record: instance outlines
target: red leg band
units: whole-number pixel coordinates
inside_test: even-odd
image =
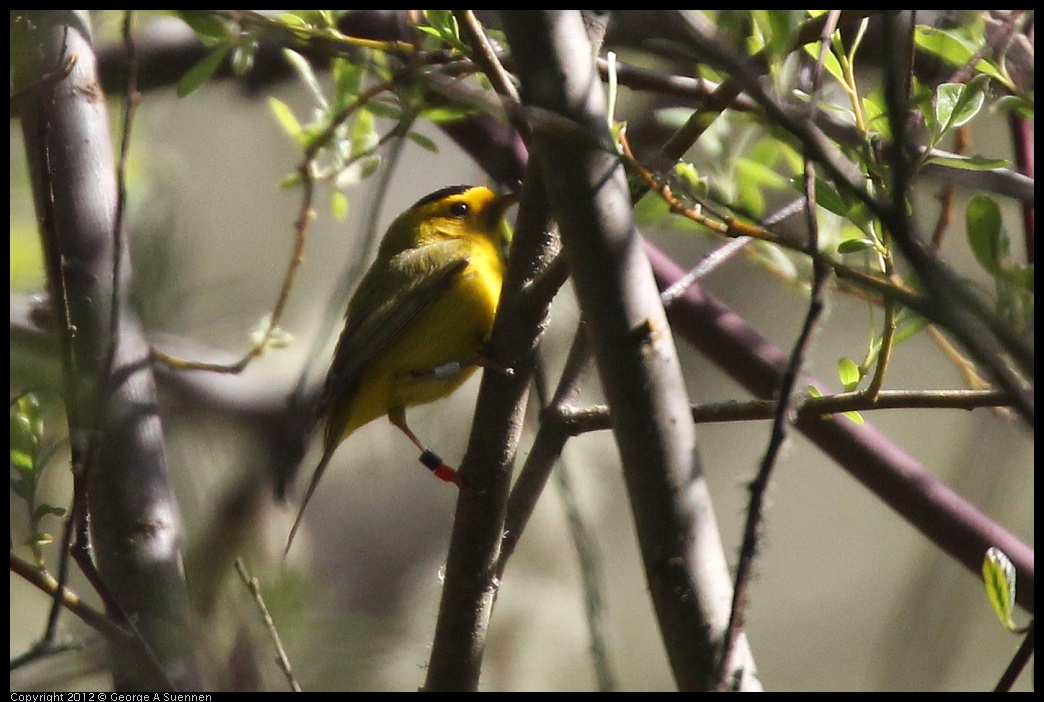
[[[422,464],[426,467],[438,478],[446,482],[458,483],[457,471],[443,462],[439,455],[430,450],[425,450],[421,455],[419,459]]]

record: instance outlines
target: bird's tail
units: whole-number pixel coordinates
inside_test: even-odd
[[[310,482],[301,502],[298,512],[288,537],[284,552],[284,556],[288,553],[293,541],[302,521],[303,515],[320,479],[325,471],[336,449],[336,445],[324,447],[324,451],[319,463],[314,472]]]

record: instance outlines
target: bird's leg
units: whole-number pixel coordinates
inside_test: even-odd
[[[508,375],[513,375],[514,369],[504,366],[489,358],[479,355],[463,361],[451,361],[426,369],[419,369],[410,371],[411,376],[416,378],[425,377],[433,377],[437,379],[445,379],[450,378],[473,366],[496,371]]]
[[[474,358],[472,364],[483,368],[484,369],[494,371],[509,376],[514,375],[514,368],[509,366],[505,366],[494,360],[485,356]]]
[[[391,423],[402,431],[421,451],[420,462],[432,472],[438,479],[460,485],[459,477],[456,470],[443,462],[440,456],[425,446],[407,425],[405,415],[405,408],[398,407],[390,409],[388,416]]]

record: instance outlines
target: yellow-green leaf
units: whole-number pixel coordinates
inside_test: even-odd
[[[176,91],[177,97],[185,97],[193,92],[213,76],[224,60],[230,48],[227,44],[216,48],[200,61],[188,70],[179,82]]]
[[[851,358],[843,357],[838,360],[838,369],[839,377],[843,385],[846,392],[854,391],[858,385],[862,377],[859,367]]]
[[[344,222],[347,217],[349,209],[349,199],[346,194],[336,189],[331,195],[331,213],[334,219],[339,222]]]
[[[285,132],[297,143],[299,147],[304,148],[306,139],[299,122],[288,105],[274,97],[269,97],[269,106],[273,114]]]
[[[827,51],[824,57],[824,67],[830,75],[843,84],[846,83],[843,70],[838,59],[832,51]],[[805,45],[804,49],[813,60],[819,61],[821,42],[816,41]]]
[[[209,12],[200,10],[181,10],[171,13],[180,18],[193,29],[200,41],[206,45],[211,46],[228,39],[229,31],[221,20]]]
[[[990,546],[985,555],[982,566],[983,579],[987,597],[994,610],[1001,622],[1008,630],[1013,632],[1019,630],[1012,618],[1012,613],[1015,601],[1016,573],[1014,566],[1010,560],[1001,550]]]

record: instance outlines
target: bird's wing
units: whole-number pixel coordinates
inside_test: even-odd
[[[337,345],[323,395],[322,413],[328,412],[333,402],[355,391],[355,386],[372,362],[400,338],[430,305],[450,288],[469,263],[458,241],[448,241],[411,249],[397,255],[379,269],[371,269],[364,278],[349,304],[345,326]]]

